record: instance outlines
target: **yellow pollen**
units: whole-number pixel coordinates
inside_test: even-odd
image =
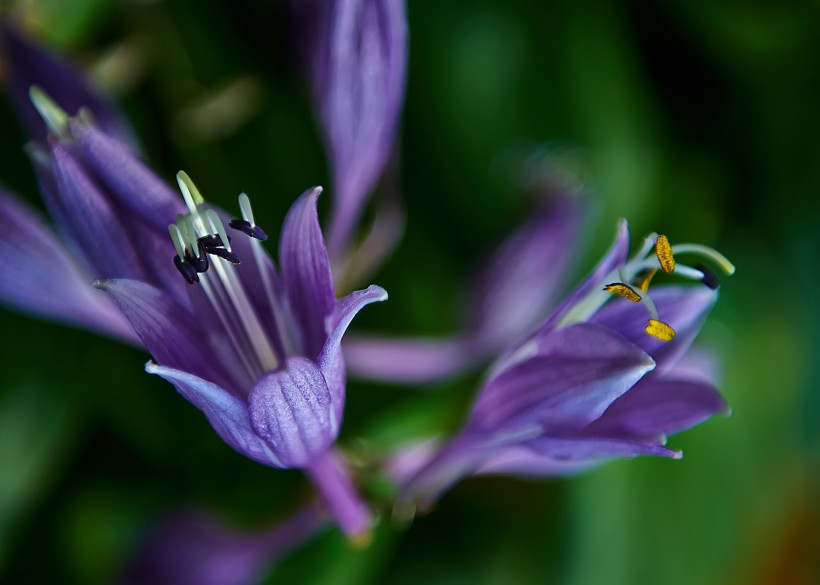
[[[612,283],[604,286],[604,291],[607,292],[616,294],[633,302],[641,302],[641,296],[632,288],[628,285],[621,283]]]
[[[662,268],[665,273],[670,273],[674,271],[675,267],[675,261],[673,255],[671,246],[668,239],[665,235],[659,235],[656,244],[656,254]]]
[[[666,342],[670,341],[675,337],[676,333],[672,327],[665,323],[654,319],[649,319],[648,323],[644,331],[662,341]]]
[[[658,269],[653,269],[644,273],[638,282],[636,283],[639,290],[643,292],[647,292],[652,279],[656,273]]]

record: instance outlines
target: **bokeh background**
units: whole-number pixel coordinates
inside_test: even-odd
[[[721,387],[734,410],[671,440],[686,453],[682,461],[644,459],[612,463],[577,478],[532,482],[503,478],[471,479],[447,493],[432,513],[409,524],[383,521],[369,549],[357,550],[329,530],[277,564],[267,583],[365,583],[768,584],[820,582],[818,471],[820,460],[820,372],[817,297],[820,286],[820,36],[818,3],[717,2],[413,0],[408,8],[410,47],[408,90],[400,146],[400,191],[407,213],[406,236],[386,266],[371,279],[391,292],[390,302],[363,312],[358,325],[409,334],[450,333],[461,323],[465,282],[481,258],[533,208],[508,171],[510,161],[536,150],[561,155],[587,181],[591,220],[577,251],[576,279],[585,273],[612,238],[616,217],[629,217],[634,235],[660,230],[676,241],[706,242],[727,254],[738,266],[700,339],[721,356]],[[164,511],[193,504],[247,529],[267,525],[309,496],[299,472],[270,470],[238,456],[218,439],[202,416],[163,382],[142,372],[147,355],[91,335],[2,310],[0,327],[0,581],[11,583],[106,583],[115,577],[150,524]],[[327,183],[327,170],[295,52],[299,42],[282,3],[258,0],[17,0],[0,5],[25,17],[28,28],[40,41],[80,62],[125,111],[154,169],[169,180],[184,167],[214,202],[231,207],[238,191],[248,191],[266,228],[274,232],[289,204],[308,186]],[[342,440],[354,452],[366,452],[393,438],[457,424],[480,378],[477,374],[421,390],[351,382]],[[38,206],[37,187],[22,148],[25,137],[6,101],[0,103],[0,180]]]

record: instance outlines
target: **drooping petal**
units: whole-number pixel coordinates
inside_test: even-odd
[[[635,384],[643,375],[654,367],[652,359],[637,347],[619,335],[599,326],[590,324],[578,324],[554,331],[541,339],[537,354],[493,376],[485,385],[474,406],[470,421],[471,427],[502,436],[513,436],[542,427],[549,433],[562,434],[580,429],[599,417],[613,401]]]
[[[150,362],[145,365],[146,372],[157,375],[170,382],[185,399],[202,411],[218,435],[231,447],[238,452],[258,462],[269,466],[278,467],[284,466],[253,431],[246,401],[238,398],[219,385],[184,371],[166,367]]]
[[[640,347],[655,359],[660,371],[672,366],[685,353],[700,330],[708,314],[718,298],[718,291],[704,286],[686,286],[672,285],[654,287],[648,291],[658,310],[660,319],[671,326],[676,332],[675,338],[668,343],[646,333],[645,328],[648,318],[647,311],[642,304],[629,302],[622,299],[613,299],[589,320],[616,331]]]
[[[170,223],[174,222],[177,213],[184,213],[185,209],[181,198],[162,181],[158,176],[145,166],[123,142],[104,133],[85,121],[78,119],[70,119],[69,128],[75,141],[77,153],[92,170],[99,181],[124,207],[134,212],[150,224],[164,231]]]
[[[345,337],[343,348],[345,363],[350,374],[359,378],[403,384],[424,384],[442,380],[472,367],[476,367],[489,358],[486,348],[478,346],[472,338],[405,338],[363,334],[355,332]]]
[[[598,461],[614,458],[626,458],[640,456],[658,456],[679,459],[683,455],[678,451],[671,450],[660,444],[626,440],[591,438],[573,438],[542,437],[524,444],[539,455],[550,457],[559,460],[573,461],[577,460]]]
[[[528,478],[537,478],[560,477],[571,475],[586,471],[600,462],[592,460],[582,460],[558,459],[537,453],[531,449],[520,445],[495,450],[474,473],[474,475],[501,475]]]
[[[228,376],[222,371],[221,362],[210,349],[205,332],[200,329],[197,320],[166,293],[148,284],[139,281],[124,279],[96,281],[95,286],[108,293],[131,324],[145,347],[160,365],[191,373],[227,388],[239,396],[240,392],[230,384]]]
[[[327,252],[318,219],[316,204],[321,188],[317,187],[304,192],[290,209],[285,219],[280,240],[279,252],[282,274],[292,309],[302,332],[302,354],[314,359],[324,345],[327,335],[326,322],[335,309],[335,296]]]
[[[125,572],[123,578],[116,582],[122,585],[253,585],[259,583],[281,557],[307,540],[323,527],[325,523],[315,505],[298,510],[290,517],[260,532],[241,531],[228,526],[218,519],[199,510],[183,510],[168,515],[150,530]]]
[[[328,148],[335,193],[331,226],[330,246],[335,257],[344,252],[367,197],[371,193],[392,153],[403,99],[406,73],[407,48],[404,0],[335,0],[314,3],[310,17],[312,21],[308,41],[312,49],[311,62],[314,99]]]
[[[285,368],[265,375],[256,382],[249,396],[251,422],[257,435],[263,439],[283,467],[306,467],[315,458],[328,449],[338,433],[338,427],[334,427],[331,414],[332,402],[331,395],[324,377],[314,362],[300,357],[287,359]]]
[[[29,90],[32,85],[39,86],[65,111],[70,115],[76,114],[80,108],[87,108],[103,131],[133,148],[135,144],[130,129],[114,106],[97,91],[83,73],[69,63],[28,39],[7,22],[3,22],[0,31],[3,53],[7,58],[8,67],[6,89],[30,137],[36,140],[44,140],[49,131],[29,99]]]
[[[718,391],[712,386],[705,383],[683,380],[673,380],[659,379],[653,376],[640,382],[628,392],[613,402],[602,416],[587,427],[582,434],[591,437],[625,438],[638,440],[653,439],[685,430],[702,422],[720,412],[728,412],[728,406]]]
[[[490,260],[476,287],[472,322],[474,335],[491,342],[497,351],[529,331],[546,316],[561,288],[568,265],[573,258],[582,213],[578,201],[566,196],[552,199],[505,242]]]
[[[68,232],[82,249],[85,256],[92,264],[94,278],[127,278],[146,279],[146,272],[137,249],[137,242],[133,241],[128,232],[121,223],[114,207],[73,154],[59,143],[52,146],[52,168],[55,182],[61,196],[62,208],[67,225],[61,226]]]
[[[372,285],[364,290],[356,291],[337,301],[337,307],[331,324],[332,328],[319,356],[317,361],[333,397],[333,407],[334,425],[340,425],[345,398],[345,367],[341,347],[341,343],[343,336],[355,315],[364,307],[370,303],[383,301],[388,298],[387,292],[379,286]]]
[[[134,331],[109,299],[91,286],[91,279],[84,274],[36,212],[0,188],[0,275],[0,300],[18,309],[44,317],[92,329],[132,343],[137,341]]]

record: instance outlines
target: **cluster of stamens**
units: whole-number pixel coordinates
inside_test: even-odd
[[[726,274],[731,275],[735,269],[731,262],[718,252],[710,248],[696,244],[681,244],[673,247],[665,235],[651,234],[646,238],[642,247],[630,260],[607,275],[602,282],[608,283],[601,289],[593,290],[574,304],[566,313],[558,325],[565,326],[588,319],[603,306],[613,294],[635,303],[641,303],[646,307],[649,317],[645,329],[646,333],[665,342],[670,341],[675,337],[676,333],[672,326],[662,320],[655,304],[649,294],[650,283],[659,271],[702,283],[709,288],[715,289],[719,287],[720,283],[716,275],[703,264],[691,266],[678,262],[676,256],[690,254],[699,256],[718,266]]]
[[[675,257],[675,253],[693,253],[708,257],[719,265],[728,274],[734,273],[734,266],[724,257],[712,249],[697,245],[683,245],[673,248],[665,235],[652,234],[647,239],[641,251],[632,261],[618,271],[620,281],[610,283],[603,287],[604,292],[617,295],[632,302],[643,303],[649,312],[650,317],[645,328],[646,333],[665,342],[671,341],[677,335],[672,326],[661,320],[656,307],[648,293],[650,283],[659,269],[668,274],[674,273],[688,279],[698,281],[715,290],[720,284],[717,276],[702,264],[691,267],[677,263]]]

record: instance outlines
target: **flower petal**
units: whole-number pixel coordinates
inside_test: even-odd
[[[123,279],[96,281],[95,286],[108,293],[131,324],[144,345],[160,365],[192,373],[232,390],[237,395],[241,395],[240,391],[232,385],[207,343],[207,336],[200,328],[196,319],[164,292],[148,284],[139,281]]]
[[[149,362],[145,367],[147,372],[161,377],[172,384],[183,397],[203,412],[216,433],[231,447],[238,452],[262,464],[277,467],[283,466],[271,453],[264,443],[253,431],[246,402],[238,398],[222,387],[209,381],[184,371],[162,366]]]
[[[290,209],[285,219],[281,236],[279,249],[282,274],[292,309],[295,314],[303,336],[302,354],[312,358],[317,356],[327,338],[326,321],[335,309],[335,296],[327,252],[318,219],[316,204],[321,188],[317,187],[304,192]]]
[[[523,445],[495,450],[474,473],[474,475],[500,475],[529,478],[561,477],[586,471],[596,464],[594,461],[559,459],[537,453]]]
[[[517,340],[545,318],[555,301],[555,296],[560,290],[567,267],[572,258],[582,214],[579,204],[574,198],[555,197],[509,238],[491,258],[475,288],[473,316],[474,335],[491,342],[497,350]]]
[[[86,277],[51,231],[35,211],[0,188],[0,275],[0,300],[18,309],[48,318],[90,328],[132,343],[137,341],[134,331],[108,298],[92,288],[90,278]]]
[[[287,359],[284,369],[264,375],[255,384],[249,396],[251,423],[257,435],[263,439],[283,467],[306,467],[314,459],[328,449],[338,433],[338,427],[334,428],[331,415],[332,399],[325,379],[316,364],[304,358],[296,357]]]
[[[672,380],[658,379],[654,374],[639,383],[628,392],[613,402],[602,416],[587,427],[583,432],[584,436],[621,438],[638,440],[653,439],[685,430],[702,422],[719,412],[728,412],[728,405],[718,391],[709,384],[684,380]]]
[[[88,108],[104,132],[130,145],[135,144],[130,129],[115,107],[92,87],[90,81],[74,66],[26,38],[5,21],[0,29],[3,52],[8,58],[8,72],[6,88],[13,104],[25,126],[30,137],[39,140],[46,138],[48,132],[46,126],[29,99],[29,90],[32,85],[40,86],[67,114],[74,115],[81,108]]]
[[[581,429],[600,416],[612,402],[635,384],[643,375],[654,367],[652,359],[637,347],[620,336],[600,326],[588,324],[579,324],[557,330],[540,339],[538,353],[498,373],[486,383],[475,404],[469,427],[502,436],[514,436],[541,428],[552,434],[563,434]]]
[[[339,0],[318,3],[311,16],[313,28],[309,35],[312,50],[313,84],[314,99],[329,152],[335,192],[329,244],[336,257],[344,252],[365,201],[374,187],[392,153],[403,99],[406,73],[407,48],[404,0]]]
[[[146,279],[146,272],[136,248],[136,244],[121,223],[114,207],[91,177],[86,172],[74,155],[60,144],[53,144],[52,149],[52,168],[55,182],[59,191],[64,214],[62,219],[68,223],[63,227],[77,243],[92,264],[94,278],[129,278]]]
[[[660,444],[634,441],[611,439],[541,437],[525,444],[537,454],[553,458],[562,461],[590,460],[597,461],[614,458],[626,458],[640,456],[658,456],[679,459],[683,455],[678,451],[671,450]]]
[[[640,347],[654,358],[660,370],[664,370],[674,365],[678,358],[684,354],[696,336],[718,297],[718,291],[702,286],[674,286],[654,286],[649,293],[657,308],[661,320],[671,326],[676,332],[675,338],[669,342],[662,341],[646,333],[645,328],[648,318],[646,310],[642,304],[627,302],[621,299],[613,299],[592,317],[590,321],[609,328],[619,333]]]
[[[352,333],[344,338],[343,348],[345,363],[350,374],[358,378],[404,384],[424,384],[439,381],[454,375],[466,369],[477,366],[488,357],[487,351],[477,346],[471,339],[461,338],[404,338]]]
[[[160,229],[164,232],[169,224],[174,222],[177,213],[185,213],[185,208],[181,198],[172,190],[154,173],[143,164],[123,142],[107,135],[88,122],[78,119],[71,119],[68,124],[77,148],[77,153],[92,170],[103,186],[125,207],[133,211],[150,224]]]
[[[317,360],[322,373],[333,397],[333,407],[334,425],[338,426],[341,422],[345,396],[345,366],[341,348],[341,343],[343,336],[355,315],[365,306],[371,303],[383,301],[388,298],[387,292],[379,286],[372,285],[366,289],[354,292],[338,301],[332,324],[332,329]]]

